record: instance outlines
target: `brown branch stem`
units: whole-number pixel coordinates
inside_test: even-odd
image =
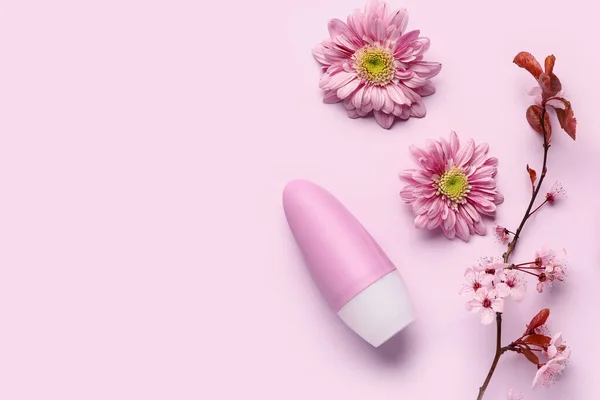
[[[507,249],[503,255],[503,260],[507,265],[511,255],[514,251],[523,229],[529,218],[533,215],[532,210],[546,175],[547,169],[548,152],[550,147],[544,121],[546,114],[546,108],[543,106],[540,121],[542,128],[542,135],[544,139],[543,147],[544,149],[542,171],[536,186],[532,193],[531,199],[524,215],[517,229],[511,242],[508,244]],[[493,361],[487,376],[483,384],[480,388],[477,400],[482,400],[486,390],[496,369],[501,356],[507,351],[512,350],[511,345],[505,347],[501,347],[502,320],[502,313],[496,313],[496,324],[497,328],[496,341],[496,349]]]

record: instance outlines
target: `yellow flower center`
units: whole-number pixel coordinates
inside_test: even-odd
[[[395,73],[394,60],[393,55],[389,49],[374,45],[367,45],[357,51],[354,55],[354,66],[359,77],[372,84],[381,86],[386,85],[393,79]]]
[[[453,208],[456,208],[458,204],[465,203],[467,195],[470,191],[471,186],[469,185],[468,178],[465,173],[458,168],[453,166],[444,173],[435,184],[438,190],[438,194],[444,195],[449,201],[453,203]]]

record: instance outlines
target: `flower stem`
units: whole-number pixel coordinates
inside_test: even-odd
[[[548,203],[548,200],[547,199],[542,203],[534,210],[528,215],[531,216],[537,212],[539,210],[546,204]]]
[[[532,194],[531,199],[522,220],[515,233],[512,241],[508,244],[507,249],[503,256],[504,263],[507,264],[511,255],[514,251],[521,233],[527,221],[533,213],[531,212],[536,199],[539,193],[547,171],[547,166],[548,152],[550,147],[544,122],[546,114],[546,108],[543,106],[540,120],[542,128],[542,135],[544,140],[543,147],[544,151],[543,156],[543,162],[541,174],[536,186]],[[496,313],[497,336],[496,341],[496,352],[491,366],[487,376],[483,384],[480,388],[477,400],[482,400],[502,354],[510,349],[510,345],[506,347],[501,347],[502,319],[502,313]]]
[[[531,272],[524,269],[518,268],[516,268],[516,270],[521,271],[521,272],[529,274],[539,278],[539,275]]]
[[[515,264],[511,267],[516,268],[530,268],[528,267],[523,267],[527,265],[531,265],[535,264],[535,261],[531,262],[527,262],[523,263]],[[531,269],[537,268],[539,267],[531,267]]]
[[[487,376],[483,384],[479,390],[479,394],[476,400],[482,400],[486,390],[489,384],[494,373],[498,363],[501,356],[507,349],[502,348],[501,343],[502,321],[502,313],[496,313],[497,338],[496,343],[496,350],[494,358],[491,366]]]
[[[503,254],[504,262],[507,263],[510,256],[515,249],[517,243],[521,233],[527,221],[532,216],[531,211],[538,195],[547,172],[547,164],[548,152],[550,147],[545,128],[544,120],[546,113],[545,106],[542,111],[541,117],[542,135],[544,139],[543,149],[544,147],[542,171],[534,192],[532,194],[530,202],[522,220],[518,228],[515,233],[513,240],[508,245],[507,251]]]

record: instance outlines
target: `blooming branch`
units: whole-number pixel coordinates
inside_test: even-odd
[[[522,52],[515,57],[514,62],[531,73],[539,85],[530,92],[537,96],[533,104],[527,109],[526,118],[530,126],[541,136],[543,143],[543,154],[542,165],[539,173],[528,165],[526,169],[531,183],[531,197],[520,223],[514,232],[502,226],[496,226],[494,233],[499,242],[507,246],[500,260],[486,260],[465,273],[468,283],[460,293],[472,293],[473,299],[467,303],[467,310],[480,313],[482,324],[490,324],[496,320],[496,351],[489,371],[479,391],[477,400],[482,400],[502,355],[509,351],[522,355],[538,368],[533,381],[533,387],[543,384],[547,385],[553,382],[561,374],[569,360],[570,350],[562,341],[562,334],[558,333],[552,336],[545,324],[550,314],[550,310],[544,309],[533,318],[522,335],[506,346],[502,346],[502,327],[505,299],[510,298],[520,302],[524,297],[528,278],[535,277],[537,291],[542,294],[544,287],[566,280],[566,256],[564,252],[556,252],[546,247],[537,252],[532,262],[510,263],[510,259],[529,219],[543,207],[566,197],[562,184],[555,183],[540,204],[535,206],[548,171],[548,158],[552,135],[549,110],[554,110],[561,126],[572,139],[576,139],[576,122],[571,103],[563,97],[562,84],[554,72],[555,57],[551,55],[546,58],[543,69],[536,59],[530,53]],[[523,397],[510,391],[508,399],[520,399]],[[541,357],[545,357],[546,361],[542,362]]]

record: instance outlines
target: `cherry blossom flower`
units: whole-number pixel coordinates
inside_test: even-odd
[[[538,282],[536,285],[536,290],[540,293],[542,293],[544,289],[545,286],[550,285],[550,281],[547,278],[545,274],[541,274],[539,278]]]
[[[484,258],[474,267],[474,271],[483,272],[490,275],[495,277],[505,269],[508,265],[494,258]]]
[[[539,327],[537,327],[534,331],[535,334],[547,336],[551,336],[550,330],[547,325],[544,324]]]
[[[547,246],[545,244],[540,250],[536,251],[535,256],[535,265],[539,267],[547,268],[547,267],[552,265],[556,256],[555,252]]]
[[[544,269],[544,270],[539,276],[536,290],[542,294],[544,286],[551,286],[558,281],[559,282],[564,282],[566,278],[566,270],[567,262],[565,249],[557,253],[545,246],[542,249],[536,252],[536,256],[535,265]]]
[[[489,145],[485,144],[476,145],[472,139],[461,145],[456,132],[451,132],[449,141],[444,139],[428,141],[425,149],[412,146],[411,153],[420,168],[403,171],[399,178],[408,183],[399,194],[406,204],[410,204],[416,217],[414,221],[417,228],[435,229],[440,228],[449,239],[457,237],[467,242],[472,234],[486,235],[486,226],[482,216],[495,216],[496,205],[503,202],[503,196],[497,191],[495,178],[497,171],[498,159],[488,156]]]
[[[441,63],[424,61],[424,55],[430,47],[429,38],[421,37],[419,29],[407,32],[408,14],[405,9],[393,10],[384,1],[370,0],[363,11],[357,10],[347,18],[346,22],[336,19],[331,20],[328,25],[330,38],[325,40],[313,50],[313,55],[325,70],[320,82],[320,87],[324,92],[324,101],[329,104],[342,101],[350,118],[364,117],[372,113],[381,127],[389,129],[396,118],[403,120],[413,117],[421,118],[425,116],[426,110],[422,97],[433,94],[435,89],[430,80],[441,71]]]
[[[508,393],[508,400],[523,400],[523,395],[519,393],[514,392],[513,389],[510,389]]]
[[[519,302],[523,300],[525,294],[526,288],[526,281],[522,278],[521,274],[516,271],[512,270],[504,270],[497,274],[501,282],[497,283],[495,286],[498,296],[504,298],[510,296],[516,301]]]
[[[566,191],[563,187],[561,183],[557,181],[554,184],[551,188],[550,193],[549,191],[546,195],[546,199],[549,204],[554,204],[556,200],[566,199]]]
[[[459,294],[463,295],[468,293],[475,292],[482,288],[488,288],[492,283],[494,279],[494,275],[487,274],[484,272],[478,272],[471,268],[467,268],[464,275],[467,281],[463,288],[460,290]]]
[[[504,304],[504,300],[497,296],[496,290],[485,288],[480,288],[475,294],[475,298],[467,303],[467,310],[474,313],[481,312],[481,320],[482,324],[486,325],[490,324],[494,321],[496,313],[500,313],[503,312]]]
[[[563,365],[569,359],[571,352],[570,348],[565,345],[562,338],[562,333],[558,332],[552,337],[545,354],[549,359],[558,358],[562,361]]]
[[[539,385],[543,385],[548,386],[556,381],[562,372],[565,368],[565,365],[561,362],[565,360],[558,358],[553,358],[546,363],[540,366],[536,373],[532,384],[532,388],[538,387]]]
[[[506,228],[499,225],[494,226],[494,234],[499,243],[504,244],[508,244],[510,237],[509,233],[510,233]]]

